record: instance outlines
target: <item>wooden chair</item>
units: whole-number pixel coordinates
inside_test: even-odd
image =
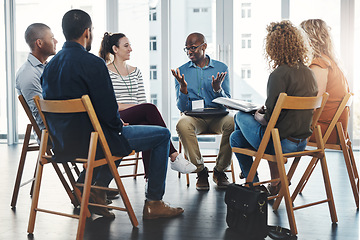
[[[21,154],[17,173],[13,191],[11,203],[11,207],[15,209],[20,188],[21,187],[27,185],[28,183],[32,183],[30,194],[32,197],[33,187],[36,172],[34,170],[34,178],[31,179],[21,184],[22,176],[24,169],[27,153],[33,151],[39,151],[39,146],[37,142],[31,143],[30,140],[33,128],[39,140],[41,138],[41,131],[36,121],[33,116],[31,111],[23,96],[19,94],[18,98],[30,122],[27,126],[26,130]],[[62,172],[57,164],[53,164],[54,169],[57,174],[67,193],[71,201],[75,207],[79,205],[79,203],[73,194],[67,182],[64,177]],[[75,165],[73,168],[78,175],[81,173]],[[64,168],[69,168],[68,164],[63,164]],[[50,150],[48,154],[51,154]]]
[[[243,148],[232,148],[233,152],[239,153],[251,156],[255,158],[247,178],[245,182],[252,182],[254,178],[261,159],[277,163],[277,167],[279,172],[280,178],[253,184],[255,185],[259,185],[263,183],[280,181],[281,187],[279,194],[277,196],[269,197],[269,200],[276,198],[276,200],[273,205],[273,209],[277,210],[282,199],[284,197],[290,227],[292,234],[297,234],[297,229],[294,214],[294,210],[295,210],[323,203],[328,203],[332,222],[337,222],[337,217],[330,182],[324,151],[324,144],[322,140],[321,130],[319,126],[315,126],[314,131],[316,138],[316,148],[312,150],[305,150],[300,152],[284,153],[283,154],[278,130],[275,126],[278,118],[282,110],[288,109],[291,110],[308,110],[315,109],[313,117],[312,127],[314,127],[325,105],[328,97],[327,93],[319,97],[298,97],[288,96],[284,93],[281,93],[278,99],[258,150]],[[327,199],[295,207],[292,205],[294,204],[290,196],[289,187],[289,183],[302,156],[315,156],[319,158],[321,162],[322,172],[326,193],[326,198]],[[268,144],[271,136],[272,138],[276,155],[265,154],[265,150]],[[294,159],[287,175],[284,166],[288,158],[294,158]]]
[[[353,93],[347,93],[344,97],[340,104],[323,137],[323,141],[325,145],[325,149],[339,150],[342,151],[347,169],[348,174],[355,201],[357,208],[359,208],[359,177],[356,164],[355,158],[352,149],[352,144],[348,133],[345,135],[342,123],[338,121],[344,110],[351,105]],[[315,164],[309,165],[303,180],[299,183],[298,188],[294,193],[295,193],[292,197],[294,200],[298,193],[301,193],[309,179],[319,160],[318,158],[311,159]],[[328,139],[333,131],[336,131],[338,138],[339,142],[336,144],[327,143]],[[315,146],[315,143],[311,142],[308,142],[308,146]]]
[[[119,210],[127,212],[131,222],[134,227],[138,227],[138,222],[133,210],[122,182],[118,173],[114,162],[122,157],[113,156],[110,151],[109,147],[97,117],[88,95],[84,95],[81,99],[61,100],[43,100],[38,97],[34,97],[34,100],[47,129],[48,127],[44,114],[45,113],[87,113],[94,129],[91,134],[89,147],[88,158],[86,159],[76,158],[73,162],[82,163],[86,169],[85,184],[75,184],[83,187],[83,192],[81,197],[79,189],[75,188],[75,194],[81,200],[80,215],[71,214],[45,209],[38,207],[39,194],[43,171],[44,166],[52,161],[50,156],[46,154],[49,134],[48,130],[43,130],[42,134],[36,174],[35,184],[32,203],[30,213],[28,229],[28,233],[32,234],[34,230],[36,216],[37,212],[42,212],[79,219],[76,240],[83,239],[85,226],[86,222],[86,218],[91,216],[87,206],[92,206],[108,208]],[[90,189],[95,188],[110,191],[118,191],[124,204],[124,207],[111,206],[89,203]],[[118,188],[108,188],[91,185],[93,173],[93,169],[103,165],[108,165]],[[106,157],[95,161],[95,156],[98,143],[99,143]]]
[[[201,156],[205,159],[204,160],[204,164],[209,164],[207,163],[214,164],[216,163],[216,160],[217,154],[206,154]],[[235,177],[234,168],[232,160],[231,161],[230,169],[225,170],[224,172],[231,172],[232,180],[234,184],[235,182]],[[220,134],[210,133],[208,134],[200,134],[198,135],[212,136],[216,136]],[[190,183],[189,174],[186,174],[187,185],[189,188]],[[180,139],[179,140],[179,154],[181,154],[182,150],[182,145]],[[181,173],[178,173],[178,178],[181,178]],[[214,170],[209,170],[210,173],[214,172],[212,171]],[[186,155],[184,154],[185,159],[187,159]],[[209,160],[205,160],[206,159],[211,159]],[[191,173],[195,173],[197,172],[193,172]]]
[[[123,158],[118,168],[123,167],[129,167],[133,166],[133,173],[131,174],[125,174],[127,175],[120,174],[120,177],[123,178],[132,177],[135,179],[139,176],[143,176],[146,174],[143,172],[138,172],[139,170],[139,162],[142,161],[142,157],[138,151],[135,155],[126,157]]]

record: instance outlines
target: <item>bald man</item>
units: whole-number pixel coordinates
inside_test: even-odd
[[[48,26],[42,23],[34,23],[29,25],[25,32],[25,39],[30,49],[27,60],[20,68],[17,73],[16,78],[16,87],[18,94],[23,96],[27,103],[37,123],[41,130],[45,128],[40,116],[34,103],[33,98],[36,94],[42,98],[42,89],[40,81],[40,78],[47,63],[48,57],[56,54],[56,45],[58,41],[54,37],[54,35],[51,30]]]
[[[229,137],[234,129],[234,121],[232,116],[228,115],[223,106],[212,102],[212,100],[218,97],[226,97],[230,98],[230,85],[228,73],[228,67],[223,63],[212,59],[205,53],[207,46],[206,40],[203,34],[199,33],[192,33],[187,37],[184,50],[191,60],[175,70],[171,70],[175,79],[175,83],[178,109],[183,113],[199,108],[211,108],[224,109],[223,114],[204,116],[191,116],[184,114],[180,117],[176,127],[177,132],[182,143],[187,157],[197,168],[198,179],[196,185],[197,190],[209,190],[208,173],[208,169],[204,165],[204,161],[200,151],[197,139],[196,134],[209,133],[222,134],[221,144],[214,169],[213,180],[216,184],[218,188],[226,188],[229,183],[228,179],[224,171],[228,168],[231,162],[232,151],[229,142]]]

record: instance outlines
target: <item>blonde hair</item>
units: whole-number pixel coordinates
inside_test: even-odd
[[[322,56],[324,54],[330,58],[332,60],[336,62],[336,60],[333,48],[332,40],[330,34],[330,29],[324,21],[320,19],[311,19],[303,21],[300,25],[301,27],[307,35],[309,40],[310,45],[312,49],[313,54],[313,58],[317,58]]]
[[[289,20],[284,20],[280,22],[273,22],[268,25],[266,29],[268,33],[265,39],[265,56],[269,63],[269,67],[274,69],[279,66],[283,64],[287,64],[291,67],[295,66],[300,63],[307,64],[310,62],[309,55],[309,49],[300,30],[294,26]]]

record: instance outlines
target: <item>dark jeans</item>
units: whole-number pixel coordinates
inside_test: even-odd
[[[168,160],[169,153],[170,137],[171,136],[170,132],[167,128],[156,126],[148,126],[141,125],[137,126],[123,126],[122,135],[127,139],[131,148],[137,152],[151,150],[148,173],[148,180],[146,192],[146,198],[153,200],[161,200],[165,190],[165,184]],[[95,180],[104,186],[108,186],[113,178],[112,174],[107,166],[103,166],[98,169],[98,173],[95,178]],[[120,161],[115,161],[117,167],[120,163]]]
[[[252,148],[257,150],[261,142],[266,129],[267,128],[263,126],[255,120],[253,115],[240,111],[234,116],[235,124],[235,131],[231,134],[230,139],[230,143],[231,147],[246,148]],[[306,139],[296,139],[301,141],[299,143],[295,143],[286,139],[282,139],[281,144],[283,153],[287,153],[299,151],[303,151],[306,147],[307,143]],[[253,157],[238,153],[235,154],[239,162],[240,167],[244,176],[247,177],[253,162]],[[271,137],[265,152],[265,153],[270,154],[276,154],[273,145],[272,138]],[[257,173],[254,178],[254,182],[259,182],[259,179]]]
[[[131,125],[150,125],[161,126],[166,128],[166,125],[160,113],[155,105],[150,103],[142,103],[129,108],[124,110],[119,111],[121,119],[126,123],[128,123]],[[142,152],[143,161],[145,172],[145,177],[148,178],[148,172],[151,153],[151,150]],[[177,151],[170,140],[170,146],[169,157],[173,153]]]

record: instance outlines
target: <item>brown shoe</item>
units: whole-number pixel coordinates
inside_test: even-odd
[[[226,172],[221,172],[217,170],[216,169],[215,167],[213,170],[213,180],[217,185],[218,188],[227,188],[227,186],[231,183],[228,180],[228,178],[225,173]]]
[[[181,207],[175,208],[171,207],[167,204],[165,203],[161,200],[157,201],[145,201],[144,207],[143,210],[143,219],[150,219],[165,218],[169,218],[177,216],[183,213],[185,209],[179,208]]]
[[[203,170],[197,173],[198,176],[197,177],[196,189],[200,191],[207,191],[209,190],[209,186],[208,177],[209,176],[207,167],[206,166]]]
[[[89,202],[103,205],[107,205],[106,193],[104,190],[98,189],[91,189],[90,195]],[[93,213],[100,215],[107,218],[115,218],[115,215],[106,208],[93,206],[89,206],[89,210]]]
[[[121,196],[120,195],[118,191],[108,191],[106,192],[107,198],[107,199],[112,200],[117,199]]]
[[[267,188],[269,195],[270,196],[274,196],[278,195],[279,192],[281,187],[281,182],[279,182],[275,185],[272,185],[270,182],[267,186]]]

